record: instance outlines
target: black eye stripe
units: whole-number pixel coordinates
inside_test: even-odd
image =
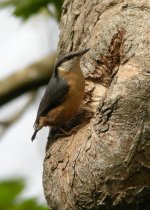
[[[89,48],[87,49],[85,49],[80,51],[74,52],[70,52],[67,54],[63,56],[59,59],[58,60],[55,65],[54,72],[55,70],[55,74],[57,77],[58,72],[57,71],[59,66],[61,66],[61,64],[74,58],[75,57],[82,56],[83,55],[91,49]]]

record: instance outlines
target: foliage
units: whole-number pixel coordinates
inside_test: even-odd
[[[63,0],[21,0],[2,0],[2,2],[0,2],[0,8],[13,6],[14,10],[13,9],[13,14],[16,16],[23,17],[21,18],[25,19],[29,18],[32,15],[38,12],[43,8],[48,8],[48,5],[53,5],[55,9],[56,13],[56,14],[55,18],[59,21],[60,20],[61,12],[61,11]]]
[[[36,199],[35,198],[19,201],[19,198],[18,198],[20,194],[23,190],[25,186],[23,181],[21,180],[8,180],[6,181],[0,182],[0,209],[3,210],[49,210],[46,207],[38,204]]]

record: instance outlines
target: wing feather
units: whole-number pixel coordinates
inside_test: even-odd
[[[69,89],[69,86],[66,80],[58,77],[58,75],[56,78],[54,74],[53,74],[48,85],[46,90],[41,101],[39,106],[35,123],[35,126],[38,123],[39,119],[39,117],[44,116],[52,109],[56,107],[64,101],[65,97],[66,96]]]

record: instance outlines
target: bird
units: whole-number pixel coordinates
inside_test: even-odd
[[[51,77],[45,92],[42,98],[38,108],[36,119],[34,125],[34,133],[31,138],[32,142],[35,138],[38,131],[45,126],[54,127],[60,129],[63,133],[67,135],[67,133],[62,127],[65,123],[72,119],[78,112],[84,95],[85,87],[85,81],[84,76],[81,70],[80,63],[82,56],[90,50],[90,48],[77,51],[72,51],[66,54],[59,59],[56,63]]]

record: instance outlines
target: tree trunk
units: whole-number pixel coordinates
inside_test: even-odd
[[[142,0],[67,0],[64,2],[61,22],[61,31],[58,50],[59,54],[63,54],[69,51],[87,48],[92,48],[82,60],[81,66],[86,78],[86,89],[85,93],[84,104],[93,114],[90,119],[83,112],[79,115],[81,127],[76,133],[68,137],[60,138],[48,144],[44,164],[43,181],[45,196],[47,200],[48,206],[54,210],[84,210],[88,209],[93,210],[120,210],[124,209],[137,210],[150,210],[150,145],[149,141],[150,137],[150,111],[149,107],[150,101],[150,31],[150,1]]]

